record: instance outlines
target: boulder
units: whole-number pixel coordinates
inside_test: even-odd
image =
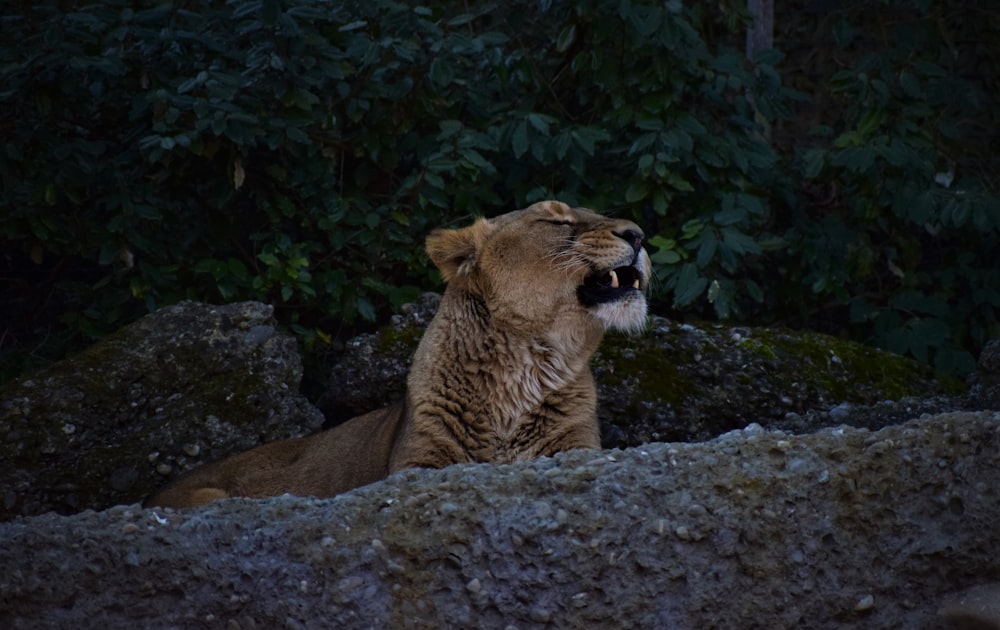
[[[253,302],[216,306],[183,302],[147,316],[103,340],[78,355],[2,388],[0,399],[0,520],[51,511],[66,513],[138,501],[180,471],[234,451],[314,431],[323,424],[323,417],[298,391],[303,369],[294,338],[277,332],[272,307]]]
[[[657,443],[627,450],[577,451],[514,466],[464,465],[437,471],[412,469],[330,500],[283,496],[265,500],[232,499],[188,511],[144,510],[135,505],[65,516],[50,514],[0,523],[0,627],[343,628],[586,628],[591,627],[710,628],[795,627],[938,628],[945,619],[996,622],[996,608],[981,595],[995,593],[1000,564],[1000,413],[980,412],[929,416],[877,431],[842,426],[799,436],[752,426],[700,444]]]
[[[876,428],[923,414],[970,408],[961,382],[936,376],[930,368],[904,357],[821,334],[776,328],[755,328],[717,324],[694,326],[652,315],[645,334],[634,336],[607,334],[593,361],[604,447],[629,447],[652,441],[700,441],[753,423],[802,433],[839,423]],[[327,390],[317,403],[328,417],[349,418],[403,397],[410,358],[436,308],[441,296],[428,292],[376,333],[361,335],[349,341],[344,350],[331,364]]]
[[[140,500],[158,487],[194,466],[271,441],[308,434],[321,427],[325,417],[298,392],[303,367],[293,338],[277,332],[271,307],[254,302],[217,306],[185,302],[151,314],[77,356],[0,389],[0,520],[49,511],[68,513]],[[929,369],[904,358],[817,334],[716,325],[695,327],[652,316],[645,335],[609,335],[592,362],[598,387],[603,442],[606,447],[629,447],[652,441],[700,441],[753,422],[800,433],[839,423],[875,428],[928,413],[977,408],[998,398],[990,372],[974,388],[978,397],[958,398],[962,385],[935,376]],[[350,340],[330,371],[329,387],[318,403],[332,423],[385,405],[402,396],[411,355],[441,298],[428,292],[378,332]]]
[[[974,407],[982,409],[1000,409],[1000,339],[994,339],[987,342],[982,349],[978,362],[978,372],[971,377],[971,386],[969,392],[969,397]]]

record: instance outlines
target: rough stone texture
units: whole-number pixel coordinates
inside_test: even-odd
[[[953,594],[946,598],[939,612],[941,616],[964,630],[995,630],[1000,628],[1000,583],[989,583],[976,585],[958,593]]]
[[[929,368],[904,357],[818,333],[712,324],[696,327],[654,316],[642,337],[610,336],[595,356],[594,370],[597,381],[604,446],[629,447],[652,441],[683,441],[704,440],[755,422],[765,427],[805,433],[840,423],[876,429],[921,415],[967,408],[960,383],[942,381]]]
[[[276,333],[270,307],[257,303],[212,306],[184,303],[155,313],[71,359],[0,391],[0,520],[53,510],[65,513],[133,502],[195,465],[268,442],[313,432],[324,417],[297,392],[303,369],[292,338]],[[753,422],[800,433],[839,423],[876,428],[927,413],[1000,407],[1000,377],[994,374],[1000,342],[980,360],[984,368],[968,399],[940,393],[948,390],[924,368],[902,358],[824,336],[782,331],[714,326],[697,328],[654,317],[646,334],[632,338],[609,335],[593,362],[598,384],[605,447],[635,446],[651,441],[704,439]],[[428,292],[378,333],[352,339],[331,372],[330,390],[319,402],[332,422],[383,406],[402,395],[411,354],[441,297]]]
[[[969,393],[969,397],[973,404],[979,408],[988,409],[1000,409],[1000,339],[995,339],[987,342],[981,352],[978,362],[978,372],[973,377]]]
[[[406,387],[406,379],[413,354],[425,329],[435,314],[442,298],[440,294],[428,292],[421,295],[415,303],[404,305],[401,314],[393,316],[390,324],[375,333],[358,335],[347,342],[343,351],[330,365],[326,391],[317,399],[317,405],[327,417],[345,419],[367,412],[403,398]]]
[[[294,339],[276,332],[271,306],[252,302],[215,306],[186,302],[156,312],[127,327],[75,357],[0,389],[0,519],[53,511],[65,513],[134,502],[164,483],[167,476],[229,452],[313,431],[322,425],[322,415],[297,392],[303,370]]]
[[[973,408],[996,408],[961,398],[962,384],[940,380],[926,367],[905,358],[820,334],[708,324],[702,328],[673,322],[661,317],[651,317],[647,332],[640,336],[607,335],[594,360],[604,447],[634,446],[655,440],[698,441],[757,422],[767,427],[802,432],[841,423],[875,428],[923,414]],[[379,332],[353,338],[331,367],[328,391],[317,403],[328,417],[347,418],[402,398],[410,358],[441,297],[429,292]]]
[[[440,471],[412,470],[333,499],[230,500],[180,513],[121,507],[69,516],[47,515],[0,524],[0,627],[343,628],[576,628],[609,627],[664,628],[938,628],[944,619],[937,612],[963,601],[974,611],[983,607],[974,597],[1000,579],[1000,414],[986,411],[927,417],[878,431],[840,427],[801,437],[752,427],[700,444],[653,444],[624,451],[578,451],[525,464],[456,466]]]

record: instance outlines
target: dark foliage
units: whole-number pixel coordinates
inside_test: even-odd
[[[998,16],[984,9],[891,1],[815,12],[807,4],[777,18],[777,49],[748,64],[739,50],[747,17],[737,8],[626,0],[442,3],[424,7],[390,1],[249,0],[142,3],[108,0],[18,5],[2,17],[0,128],[6,144],[0,156],[1,373],[58,357],[148,311],[185,297],[207,301],[260,299],[278,305],[280,318],[310,346],[385,314],[435,282],[422,253],[422,238],[432,227],[500,213],[548,196],[635,218],[647,229],[657,268],[659,306],[694,315],[821,328],[867,340],[958,373],[971,369],[973,352],[998,333],[1000,216],[996,165]]]

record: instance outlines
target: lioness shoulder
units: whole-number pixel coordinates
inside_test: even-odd
[[[146,502],[150,505],[181,507],[198,505],[229,496],[261,497],[282,494],[329,496],[379,480],[392,472],[411,467],[441,467],[460,462],[515,462],[577,448],[600,448],[595,389],[588,362],[607,329],[638,331],[644,326],[646,315],[645,291],[651,272],[649,258],[642,247],[643,233],[635,224],[549,200],[459,229],[439,229],[427,236],[427,253],[448,284],[438,310],[418,346],[408,378],[406,399],[391,407],[360,416],[332,429],[307,437],[273,443],[192,470]]]

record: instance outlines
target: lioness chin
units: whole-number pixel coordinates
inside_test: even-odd
[[[652,268],[642,245],[643,232],[631,222],[608,218],[552,200],[491,219],[480,219],[467,228],[435,230],[427,239],[427,252],[448,283],[439,308],[418,346],[408,378],[405,400],[311,436],[272,443],[195,469],[147,500],[149,506],[189,507],[232,496],[263,497],[287,493],[325,497],[380,480],[393,472],[412,467],[438,468],[461,462],[515,462],[577,448],[600,448],[595,389],[588,363],[606,330],[639,331],[646,322],[645,292]]]

